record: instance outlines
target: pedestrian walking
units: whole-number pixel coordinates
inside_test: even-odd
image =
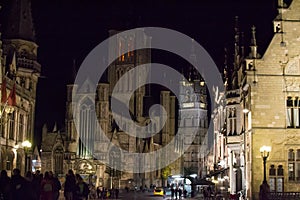
[[[76,181],[75,176],[73,170],[70,169],[68,172],[68,174],[66,176],[66,180],[64,184],[64,195],[66,200],[74,200],[74,195],[76,187]]]
[[[46,170],[44,178],[41,183],[41,200],[53,200],[54,194],[54,184],[52,178],[50,176],[49,172],[47,171]]]
[[[11,191],[10,190],[11,179],[12,178],[8,177],[7,172],[6,170],[2,170],[0,176],[0,199],[3,200],[9,200],[10,198]]]
[[[13,170],[13,174],[11,180],[11,199],[14,200],[21,200],[19,199],[26,200],[31,200],[28,191],[28,187],[26,179],[20,175],[20,170],[16,168],[16,169]]]
[[[182,193],[182,192],[181,188],[178,188],[179,199],[181,199]]]
[[[116,187],[115,192],[116,199],[118,199],[119,195],[119,189],[117,188]]]
[[[24,177],[27,183],[26,182],[27,188],[27,192],[29,196],[27,197],[30,198],[32,200],[39,200],[40,197],[35,195],[37,194],[34,191],[34,184],[33,179],[34,177],[31,171],[29,171],[27,172],[26,173],[25,177]]]
[[[99,185],[96,190],[97,194],[97,198],[100,199],[101,197],[101,190]]]
[[[61,188],[61,184],[57,177],[57,176],[54,175],[52,171],[49,171],[50,178],[52,179],[54,187],[53,190],[53,200],[58,200],[59,198],[59,196]]]
[[[171,189],[171,199],[175,198],[174,197],[175,191],[172,184]]]
[[[38,169],[33,176],[32,185],[33,189],[34,199],[40,200],[41,190],[41,183],[43,179],[43,173],[42,175]]]
[[[89,193],[89,189],[87,183],[84,182],[82,178],[79,174],[76,174],[76,180],[77,180],[75,192],[75,200],[87,200],[88,198]]]

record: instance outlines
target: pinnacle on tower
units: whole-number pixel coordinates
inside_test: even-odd
[[[5,39],[21,39],[35,42],[35,34],[31,10],[31,0],[13,0],[8,3],[8,4],[6,8],[4,8],[4,12],[6,13],[7,19],[4,28],[3,34]]]

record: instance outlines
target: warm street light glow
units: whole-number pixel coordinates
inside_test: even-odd
[[[243,113],[248,113],[249,111],[249,109],[245,108],[243,109]]]
[[[261,155],[263,159],[263,172],[264,176],[263,183],[267,183],[266,176],[266,162],[270,152],[271,152],[271,147],[269,146],[265,146],[265,145],[260,148]]]
[[[266,157],[268,157],[270,152],[271,152],[271,147],[269,146],[262,146],[260,149],[261,154],[263,158]]]
[[[195,178],[197,177],[197,174],[193,174],[189,175],[190,177]]]
[[[24,147],[31,148],[32,144],[27,140],[23,142],[22,143],[23,148]]]
[[[14,107],[12,106],[7,105],[5,108],[5,112],[8,114],[9,114],[13,113],[14,109]]]

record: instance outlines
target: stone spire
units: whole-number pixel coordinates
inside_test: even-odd
[[[239,25],[239,21],[238,16],[235,16],[234,34],[234,68],[236,69],[238,67],[239,59],[239,55],[240,51],[239,53],[240,45],[240,38]]]
[[[223,71],[224,85],[225,89],[228,89],[229,83],[229,76],[228,61],[228,51],[226,47],[224,49],[224,64],[223,68],[224,67]]]
[[[190,59],[192,63],[192,65],[190,65],[189,74],[189,78],[192,80],[199,80],[200,77],[199,76],[198,71],[194,69],[194,65],[195,67],[197,63],[197,58],[195,50],[195,42],[193,38],[191,41],[191,48]]]
[[[255,58],[253,59],[257,58],[257,50],[256,35],[256,30],[255,26],[252,26],[252,33],[250,49],[251,49],[250,58]]]
[[[10,0],[6,8],[5,9],[4,7],[7,18],[3,34],[5,39],[21,39],[29,41],[35,41],[35,34],[31,10],[31,0]]]

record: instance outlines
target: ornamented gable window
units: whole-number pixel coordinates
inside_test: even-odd
[[[23,140],[24,135],[25,127],[24,115],[22,114],[20,114],[19,117],[19,128],[18,132],[19,130],[18,141],[20,142],[24,141]]]
[[[236,108],[229,108],[228,112],[229,130],[228,128],[229,132],[228,134],[229,136],[232,135],[237,135],[237,121]]]
[[[10,114],[8,114],[9,133],[9,139],[14,139],[14,128],[15,130],[14,126],[15,122],[14,124],[15,120],[14,122],[15,115],[15,112],[14,112]]]
[[[62,174],[63,172],[63,158],[64,152],[62,147],[60,146],[58,147],[54,150],[54,170],[55,174]]]
[[[95,114],[95,107],[93,102],[88,98],[87,98],[81,103],[80,107],[79,136],[79,141],[77,151],[77,155],[82,158],[91,158],[93,153],[95,136],[95,121],[96,123]]]
[[[293,97],[289,96],[286,101],[286,109],[287,107],[286,120],[287,128],[300,128],[299,121],[300,123],[300,116],[299,118],[300,112],[300,106],[299,101],[300,101],[299,97]]]
[[[288,180],[291,181],[300,181],[300,149],[297,149],[296,151],[293,149],[289,149],[288,154]]]

